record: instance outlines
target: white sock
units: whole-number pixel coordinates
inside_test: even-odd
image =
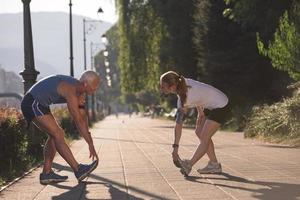
[[[219,163],[217,162],[210,161],[210,164],[215,165],[219,165]]]

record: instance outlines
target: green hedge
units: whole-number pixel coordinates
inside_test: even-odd
[[[0,118],[0,161],[1,159],[0,166],[1,170],[0,173],[0,177],[2,177],[2,182],[13,177],[20,175],[21,172],[27,169],[31,162],[31,154],[28,154],[27,152],[30,146],[28,139],[28,134],[25,128],[26,127],[24,122],[21,118],[20,114],[16,110],[12,109],[1,109],[0,112],[1,113]]]
[[[28,131],[26,123],[22,115],[19,110],[12,108],[0,108],[0,170],[0,186],[11,180],[16,177],[20,176],[22,173],[43,160],[43,147],[47,137],[46,133],[42,133],[37,129],[33,128],[33,125]],[[74,126],[72,122],[66,109],[54,109],[53,112],[58,122],[65,131],[66,137],[71,139],[78,138],[79,135]]]

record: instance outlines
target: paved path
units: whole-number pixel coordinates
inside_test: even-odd
[[[14,200],[19,199],[36,199],[40,200],[57,199],[75,200],[80,199],[112,199],[117,200],[130,199],[149,199],[153,200],[162,199],[207,199],[212,200],[237,199],[246,200],[250,199],[275,200],[289,200],[300,199],[300,149],[291,148],[284,146],[264,143],[248,139],[243,139],[242,133],[230,133],[218,132],[214,137],[216,152],[222,164],[224,173],[220,175],[200,175],[196,172],[197,168],[205,166],[208,160],[206,156],[196,164],[189,178],[184,178],[174,166],[171,160],[171,146],[173,139],[173,122],[164,120],[136,117],[130,118],[124,115],[116,119],[113,115],[96,124],[92,130],[95,146],[99,153],[100,163],[97,169],[83,182],[78,184],[70,169],[60,156],[56,156],[54,168],[61,174],[69,175],[69,181],[45,186],[39,184],[38,178],[41,168],[37,169],[0,193],[0,199]],[[181,141],[180,153],[183,158],[190,157],[196,147],[198,140],[191,129],[184,129]],[[72,143],[72,150],[79,162],[88,163],[88,149],[86,143],[82,140]]]

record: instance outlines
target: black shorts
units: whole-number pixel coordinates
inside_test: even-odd
[[[30,93],[27,93],[23,98],[21,102],[21,109],[24,117],[29,125],[35,117],[40,116],[46,115],[51,113],[49,106],[44,106],[42,105],[36,100],[34,98]]]
[[[221,108],[217,108],[212,110],[206,109],[204,109],[204,111],[206,118],[219,123],[222,124],[228,119],[230,112],[229,105],[228,103],[225,107]]]

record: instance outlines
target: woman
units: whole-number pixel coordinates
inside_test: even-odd
[[[205,153],[209,156],[209,162],[205,168],[197,170],[200,173],[222,173],[222,168],[217,159],[214,148],[214,144],[211,138],[216,132],[224,121],[228,112],[228,98],[223,92],[207,84],[193,80],[194,79],[185,78],[173,71],[169,71],[161,75],[160,80],[160,89],[165,94],[175,94],[178,96],[175,132],[175,136],[172,155],[174,163],[179,162],[181,166],[181,173],[187,176],[191,171],[193,165],[202,158]],[[190,160],[180,160],[179,157],[178,152],[184,118],[188,108],[197,108],[198,113],[195,132],[200,140],[201,141]]]

